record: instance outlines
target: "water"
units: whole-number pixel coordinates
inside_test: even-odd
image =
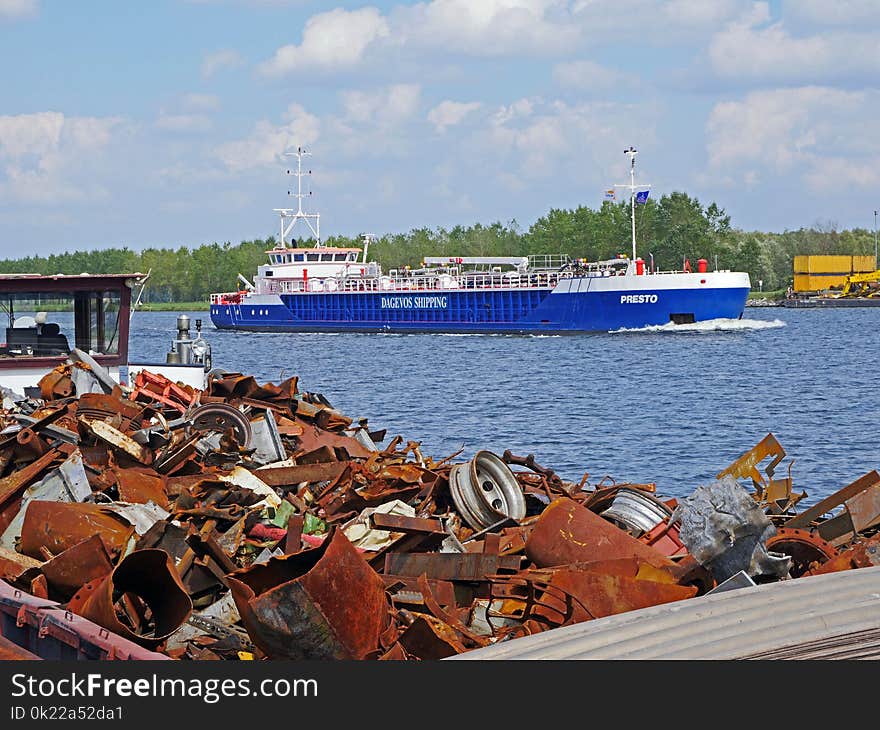
[[[216,367],[254,375],[261,383],[298,375],[300,390],[319,392],[347,416],[368,418],[370,429],[388,428],[388,435],[421,441],[423,453],[440,459],[463,448],[462,461],[479,449],[535,455],[537,462],[576,482],[588,471],[590,484],[608,475],[618,481],[655,482],[660,495],[685,497],[772,431],[789,454],[775,473],[784,477],[791,457],[795,490],[809,493],[801,505],[809,505],[880,465],[880,447],[874,430],[878,401],[873,351],[880,322],[880,307],[824,310],[748,308],[743,319],[578,336],[314,334],[245,333],[214,330],[206,312],[189,312],[192,321],[202,317]],[[175,330],[176,312],[137,312],[132,320],[131,361],[163,361]]]

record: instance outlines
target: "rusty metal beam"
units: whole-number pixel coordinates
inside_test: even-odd
[[[486,580],[486,576],[505,571],[519,571],[523,556],[510,556],[488,555],[480,553],[386,553],[383,573],[387,574],[414,577],[424,574],[430,579],[442,580],[479,581]]]
[[[876,470],[872,470],[845,487],[819,502],[815,505],[786,522],[786,527],[795,528],[808,527],[812,522],[833,509],[843,504],[860,493],[875,486],[880,485],[880,474]]]
[[[441,521],[437,519],[420,518],[377,512],[371,515],[370,519],[374,527],[395,532],[410,533],[441,536],[445,539],[448,535]]]
[[[312,483],[324,481],[332,481],[341,475],[349,465],[349,461],[335,461],[331,462],[308,464],[301,464],[293,466],[283,467],[262,468],[254,471],[255,475],[271,487],[295,486],[303,482]]]

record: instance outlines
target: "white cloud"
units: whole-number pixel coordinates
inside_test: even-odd
[[[31,16],[37,13],[39,6],[38,0],[0,0],[0,19],[17,19]]]
[[[244,59],[239,52],[233,49],[222,49],[215,52],[208,53],[204,55],[201,67],[201,73],[204,78],[210,78],[218,72],[225,69],[231,69],[239,67],[244,64]]]
[[[360,61],[368,47],[376,41],[389,35],[389,25],[378,9],[370,6],[353,11],[347,11],[341,8],[312,16],[305,24],[300,45],[290,44],[278,49],[272,59],[260,65],[262,72],[268,75],[281,75],[303,69],[332,69],[352,67]]]
[[[576,0],[572,5],[572,21],[583,29],[584,37],[593,42],[606,42],[612,37],[618,37],[624,44],[629,37],[635,43],[660,46],[691,42],[701,43],[707,34],[717,30],[718,26],[731,21],[751,11],[754,6],[764,4],[746,0],[630,0],[625,3],[610,3],[606,0]],[[649,33],[642,33],[641,29],[650,29]]]
[[[430,110],[427,116],[428,121],[434,125],[436,131],[443,133],[447,127],[458,125],[469,115],[478,109],[483,105],[479,102],[458,102],[450,100],[445,100]]]
[[[116,117],[67,117],[59,112],[40,112],[29,114],[0,116],[0,189],[8,197],[23,201],[46,201],[72,199],[82,200],[101,196],[106,192],[88,178],[87,173],[102,149],[110,144],[115,129],[121,124],[122,120]]]
[[[417,112],[420,95],[420,86],[416,84],[396,84],[374,92],[352,91],[341,92],[340,96],[347,120],[360,123],[369,123],[373,122],[384,125],[394,124],[410,118]]]
[[[874,75],[880,66],[880,46],[871,32],[830,31],[824,28],[820,34],[797,37],[790,32],[782,20],[768,25],[769,11],[764,4],[757,4],[755,13],[729,25],[712,38],[708,50],[710,62],[716,75],[723,78],[758,82],[762,84],[787,83],[802,84],[833,80],[855,75]]]
[[[410,7],[398,7],[394,13],[395,35],[404,44],[453,50],[477,56],[493,56],[509,54],[538,53],[556,54],[575,45],[581,31],[572,21],[566,0],[455,0],[433,0]]]
[[[236,172],[279,163],[284,153],[292,147],[312,145],[319,137],[321,124],[319,119],[305,110],[301,105],[294,103],[289,105],[284,115],[284,123],[275,125],[266,120],[258,121],[250,137],[220,145],[217,151],[218,158],[232,171]]]
[[[813,188],[839,189],[853,179],[871,180],[875,170],[880,170],[880,143],[864,134],[864,119],[875,118],[880,111],[880,92],[846,92],[829,87],[807,87],[752,92],[739,101],[729,101],[716,104],[709,116],[706,127],[708,162],[711,171],[725,175],[728,183],[734,184],[749,177],[752,181],[783,176],[799,176]]]
[[[600,190],[607,186],[609,179],[622,164],[620,152],[637,133],[644,146],[650,146],[654,133],[652,118],[654,114],[649,105],[632,106],[612,103],[591,103],[569,104],[562,101],[525,98],[499,108],[489,118],[487,127],[475,134],[471,146],[472,156],[482,168],[498,170],[497,179],[513,190],[523,189],[529,181],[556,177]]]
[[[835,0],[831,3],[827,0],[783,0],[783,17],[798,20],[803,20],[821,25],[835,25],[839,26],[865,23],[875,26],[880,22],[880,4],[875,0]]]
[[[839,192],[843,190],[848,190],[852,187],[863,188],[876,188],[880,181],[880,155],[875,155],[863,160],[850,157],[830,157],[820,158],[814,161],[811,167],[805,174],[804,178],[808,186],[812,189],[819,192]]]
[[[606,91],[614,88],[629,87],[636,83],[637,79],[632,75],[606,67],[589,60],[577,60],[579,61],[564,62],[554,65],[552,72],[554,80],[561,86],[582,91]]]

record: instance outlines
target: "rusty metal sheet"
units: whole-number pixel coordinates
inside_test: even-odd
[[[424,598],[419,586],[418,577],[384,574],[380,577],[396,602],[400,603],[424,605]],[[450,581],[446,581],[429,579],[430,589],[438,603],[444,606],[456,606],[456,600],[454,584]]]
[[[326,481],[331,481],[339,477],[349,466],[349,461],[335,461],[330,462],[280,467],[266,467],[255,470],[254,474],[261,480],[272,487],[295,486],[303,482],[312,483]]]
[[[407,656],[405,651],[399,642],[395,642],[385,653],[378,657],[378,660],[383,661],[399,661],[406,660]]]
[[[54,448],[33,462],[0,480],[0,505],[4,504],[10,499],[14,497],[47,469],[56,460],[63,456],[63,449]]]
[[[297,437],[298,445],[297,451],[312,451],[324,446],[341,449],[347,453],[350,458],[368,458],[373,452],[362,445],[357,439],[319,428],[315,425],[297,417],[296,421],[303,429],[303,433]]]
[[[479,581],[485,580],[486,576],[502,572],[519,570],[523,557],[516,555],[505,556],[476,553],[411,553],[395,552],[385,554],[384,573],[403,576],[416,577],[424,574],[430,579],[442,580]]]
[[[805,572],[804,575],[818,575],[845,570],[880,565],[880,535],[876,535],[870,539],[857,543],[826,562]]]
[[[422,660],[437,660],[465,652],[466,648],[461,642],[457,633],[448,624],[428,614],[413,612],[414,620],[403,632],[397,640],[408,654]]]
[[[880,523],[880,484],[876,484],[869,487],[845,501],[845,507],[850,516],[854,532],[859,533]]]
[[[25,555],[0,547],[0,579],[14,580],[27,571],[41,566],[41,561]]]
[[[819,502],[815,505],[787,521],[785,527],[800,528],[809,527],[812,522],[864,491],[880,484],[880,474],[876,470],[872,470],[845,487]]]
[[[83,601],[70,602],[77,607],[74,612],[133,642],[150,649],[157,648],[188,619],[192,612],[192,602],[178,575],[171,558],[164,550],[146,549],[131,553],[119,563],[112,573],[100,582]],[[120,620],[119,614],[127,615],[128,624]],[[150,612],[147,619],[146,608]]]
[[[573,614],[567,623],[573,623],[617,614],[650,606],[692,598],[697,592],[697,588],[616,575],[611,575],[565,568],[555,569],[549,581],[550,585],[563,591],[574,599]],[[546,599],[550,603],[556,600],[551,593]]]
[[[99,439],[119,449],[130,457],[143,464],[150,464],[153,460],[153,451],[139,444],[124,433],[115,428],[107,422],[85,418],[79,419],[85,426],[90,431]]]
[[[271,658],[308,659],[312,658],[363,659],[378,649],[380,634],[387,619],[388,606],[383,582],[340,530],[335,530],[319,547],[283,557],[273,557],[265,564],[257,564],[230,574],[227,579],[243,622],[254,644]]]
[[[168,498],[165,492],[163,481],[158,475],[154,476],[131,468],[113,468],[113,473],[116,479],[120,498],[124,502],[145,504],[151,501],[164,509],[169,509],[170,505]]]
[[[135,404],[130,400],[118,397],[112,394],[94,393],[82,393],[76,401],[76,415],[93,420],[104,420],[110,417],[118,416],[120,420],[118,426],[121,431],[128,431],[133,423],[139,425],[144,409],[142,405]]]
[[[448,535],[441,521],[437,519],[422,518],[376,512],[369,517],[370,521],[375,528],[384,529],[396,532],[443,536],[444,540]]]
[[[89,537],[98,533],[111,556],[117,556],[123,551],[134,532],[133,527],[97,505],[88,503],[69,503],[34,500],[28,504],[22,529],[20,549],[22,553],[38,559],[43,557],[41,548],[45,547],[54,555],[58,555]]]
[[[113,564],[100,536],[96,534],[60,553],[42,565],[42,570],[51,588],[66,600],[73,596],[83,584],[107,576],[113,569]]]
[[[628,533],[571,499],[562,498],[553,501],[540,516],[526,542],[526,554],[535,565],[543,567],[624,557],[636,557],[656,567],[672,567],[674,562],[653,548],[632,537]]]
[[[70,373],[72,366],[71,364],[65,364],[55,368],[40,379],[37,384],[40,389],[41,397],[48,402],[59,398],[65,398],[74,394],[74,388]]]

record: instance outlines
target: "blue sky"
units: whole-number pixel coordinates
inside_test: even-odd
[[[879,3],[875,0],[490,0],[426,0],[422,2],[326,3],[304,0],[155,0],[145,3],[93,0],[0,0],[0,257],[115,246],[187,246],[268,236],[278,229],[273,208],[291,205],[284,150],[301,144],[311,151],[311,208],[321,213],[322,235],[397,232],[414,228],[516,220],[524,229],[552,207],[600,206],[604,188],[627,180],[626,146],[638,148],[637,171],[656,196],[678,189],[727,209],[738,228],[782,231],[816,224],[872,228],[880,199],[880,147],[873,132],[880,109]]]

